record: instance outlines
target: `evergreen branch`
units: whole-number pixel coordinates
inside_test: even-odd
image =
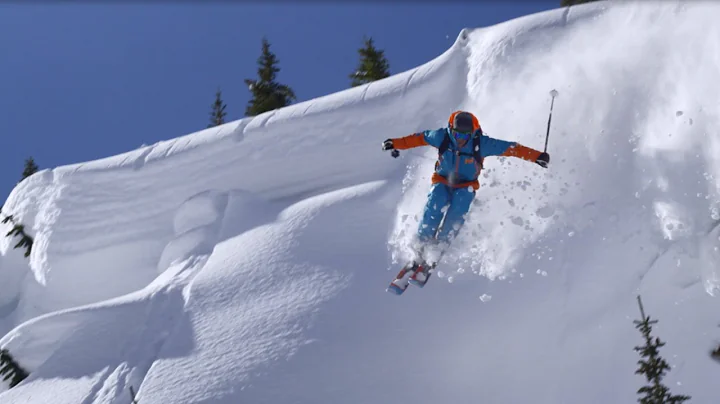
[[[16,224],[15,223],[14,219],[12,215],[8,215],[10,216],[6,216],[2,221],[3,224],[7,224],[8,222],[12,222],[12,224]]]
[[[27,259],[31,254],[32,247],[33,243],[33,239],[29,236],[24,234],[20,240],[14,247],[15,249],[22,248],[26,248],[24,255]]]
[[[13,228],[5,235],[8,237],[18,236],[19,235],[24,234],[24,226],[22,225],[17,225],[17,224],[13,226]]]
[[[2,365],[0,368],[0,376],[5,376],[2,380],[6,380],[10,377],[8,376],[10,375],[6,376],[5,375],[9,373],[12,369],[9,364],[9,363],[4,360],[0,360],[0,364]]]
[[[34,240],[31,236],[26,233],[25,234],[24,225],[17,223],[14,219],[12,215],[7,215],[2,221],[3,224],[12,223],[14,227],[5,235],[8,237],[13,237],[17,236],[21,237],[14,247],[15,249],[22,248],[27,248],[24,254],[25,258],[30,256]]]
[[[10,380],[9,387],[13,388],[30,375],[15,361],[6,349],[2,349],[0,352],[0,376],[3,376],[3,380],[6,381]]]
[[[720,361],[720,344],[716,349],[711,352],[711,357],[719,361]]]

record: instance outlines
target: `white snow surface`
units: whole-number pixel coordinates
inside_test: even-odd
[[[667,344],[660,351],[673,367],[664,381],[675,394],[691,394],[694,403],[718,403],[720,366],[707,353],[719,343],[720,245],[720,79],[720,6],[711,2],[597,3],[545,12],[484,28],[463,30],[450,50],[426,64],[387,79],[100,160],[42,171],[16,186],[2,209],[20,220],[36,241],[28,260],[9,238],[0,239],[0,342],[31,374],[23,383],[0,394],[0,403],[130,404],[130,385],[141,404],[194,403],[634,403],[644,379],[634,374],[641,337],[632,322],[639,317],[635,296],[642,294],[647,313],[661,321],[653,329]],[[490,159],[465,227],[424,290],[412,287],[400,298],[384,291],[407,255],[427,193],[436,151],[428,148],[402,152],[398,160],[379,150],[382,140],[444,125],[449,114],[458,108],[474,111],[488,134],[542,149],[552,88],[558,90],[548,150],[552,159],[549,169],[515,159]]]

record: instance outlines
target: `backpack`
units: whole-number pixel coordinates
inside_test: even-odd
[[[465,153],[456,151],[455,154],[459,156],[463,155],[468,156],[472,156],[476,161],[481,171],[483,169],[483,165],[481,152],[480,147],[480,143],[482,132],[477,132],[472,138],[472,147],[473,153]],[[438,149],[438,159],[440,159],[444,153],[449,148],[451,140],[447,132]]]

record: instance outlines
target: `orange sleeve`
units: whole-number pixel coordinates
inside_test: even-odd
[[[425,140],[423,133],[418,133],[400,138],[391,139],[393,143],[395,149],[402,150],[428,145],[428,144]]]
[[[512,157],[517,157],[528,161],[535,162],[542,152],[536,150],[522,145],[516,142],[515,145],[509,147],[501,156]]]

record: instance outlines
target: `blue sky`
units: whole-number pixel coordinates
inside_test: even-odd
[[[205,128],[216,88],[222,88],[229,120],[242,118],[250,93],[242,80],[255,77],[262,36],[266,36],[280,62],[278,81],[293,88],[299,102],[349,88],[349,75],[358,63],[357,49],[362,45],[363,35],[372,36],[377,46],[385,51],[393,74],[411,69],[441,54],[453,43],[461,29],[486,26],[524,15],[559,7],[559,1],[528,0],[523,2],[511,1],[442,2],[352,3],[313,2],[285,3],[212,2],[208,4],[135,2],[92,5],[87,2],[58,2],[24,6],[19,2],[0,3],[0,124],[4,158],[0,159],[0,198],[3,202],[20,177],[25,157],[33,156],[42,169],[105,157]]]

